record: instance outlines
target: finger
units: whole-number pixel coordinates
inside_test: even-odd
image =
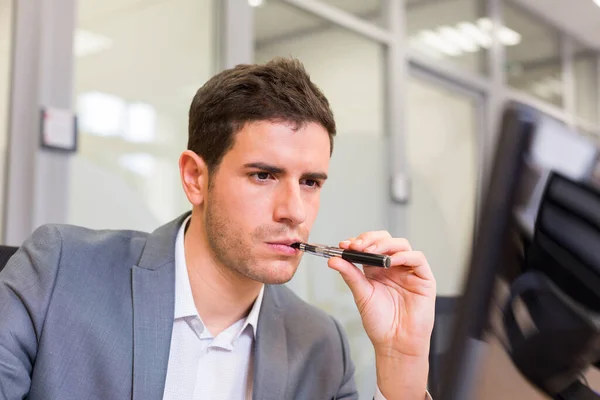
[[[402,238],[384,238],[377,240],[363,250],[365,252],[381,254],[393,254],[402,251],[412,251],[411,245],[406,239]]]
[[[376,241],[380,239],[387,238],[392,238],[388,231],[369,231],[362,234],[355,238],[351,238],[347,240],[340,243],[340,247],[347,249],[347,248],[352,249],[358,251],[363,251],[367,247],[371,245]]]
[[[392,267],[409,267],[419,278],[430,280],[434,280],[433,274],[429,265],[423,253],[419,251],[404,251],[393,254],[391,263]]]
[[[351,243],[357,239],[356,237],[352,237],[340,242],[339,245],[340,248],[347,249],[349,248]]]
[[[339,272],[351,291],[357,305],[361,304],[370,294],[372,290],[372,287],[368,280],[360,269],[354,265],[339,257],[333,257],[328,260],[328,266],[333,269]]]

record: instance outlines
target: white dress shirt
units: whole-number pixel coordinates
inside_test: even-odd
[[[184,239],[185,228],[190,218],[189,216],[183,223],[176,238],[175,251],[175,308],[171,344],[163,400],[205,400],[251,400],[253,381],[253,348],[264,291],[263,286],[248,316],[238,321],[214,337],[205,326],[196,309],[193,297],[185,260]],[[374,400],[386,400],[377,387]]]
[[[184,232],[189,218],[184,221],[177,235],[175,249],[175,309],[170,351],[163,400],[201,399],[228,400],[252,399],[253,367],[253,346],[264,289],[262,288],[248,316],[236,322],[215,337],[208,331],[198,313],[194,302],[185,260],[184,243]]]

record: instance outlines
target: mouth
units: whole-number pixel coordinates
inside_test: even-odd
[[[301,240],[297,238],[287,239],[282,240],[270,241],[266,243],[271,250],[284,255],[290,255],[290,256],[298,254],[300,251],[293,247],[292,246],[294,243],[301,242]]]

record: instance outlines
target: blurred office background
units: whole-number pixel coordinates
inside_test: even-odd
[[[38,225],[48,222],[70,223],[96,228],[122,228],[149,231],[190,209],[180,185],[177,161],[187,142],[187,112],[194,93],[213,73],[239,63],[266,61],[275,56],[297,56],[329,98],[336,116],[339,133],[319,217],[311,240],[332,244],[366,230],[386,229],[407,239],[427,256],[437,278],[440,297],[459,296],[471,246],[480,191],[484,183],[501,105],[506,99],[521,99],[591,136],[600,135],[599,73],[600,9],[590,0],[47,0],[0,0],[0,207],[0,242],[17,245]],[[370,398],[375,388],[374,356],[349,292],[341,279],[318,258],[306,257],[291,286],[301,297],[333,314],[347,329],[357,370],[357,383],[364,398]],[[77,153],[67,154],[39,150],[39,112],[46,105],[75,110],[80,131]],[[513,375],[501,390],[515,388]],[[536,398],[524,393],[513,398]]]

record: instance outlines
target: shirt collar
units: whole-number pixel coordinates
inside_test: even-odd
[[[245,322],[238,336],[243,332],[249,324],[252,328],[255,337],[256,336],[259,316],[261,306],[264,294],[264,285],[262,285],[261,289],[257,298],[255,301],[251,310],[247,317]]]
[[[185,258],[184,237],[186,228],[191,216],[188,216],[183,222],[177,234],[175,246],[175,303],[174,318],[178,319],[186,317],[197,317],[201,320],[196,308],[193,297]],[[256,336],[260,310],[264,294],[264,285],[262,285],[260,292],[238,335],[245,331],[248,325],[252,326],[254,335]]]

